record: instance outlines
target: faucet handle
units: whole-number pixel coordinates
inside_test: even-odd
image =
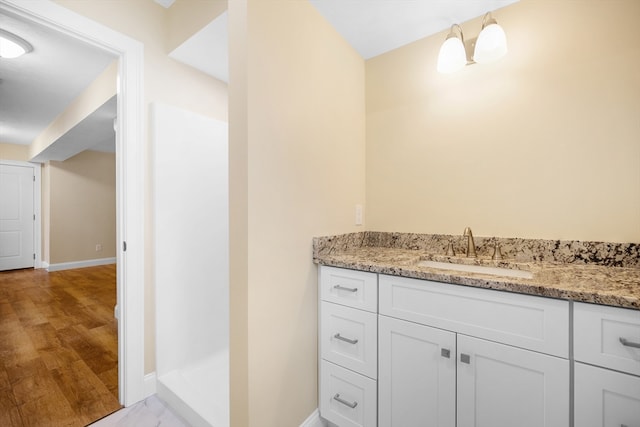
[[[446,249],[445,255],[448,256],[455,256],[455,252],[453,247],[453,243],[450,241]]]
[[[492,256],[492,260],[500,260],[504,259],[498,242],[497,241],[495,242],[494,251]]]

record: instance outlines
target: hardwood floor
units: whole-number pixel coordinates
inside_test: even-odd
[[[118,401],[117,326],[113,311],[116,300],[116,265],[108,265],[47,273],[43,270],[23,270],[0,272],[0,427],[67,427],[84,426],[121,408]]]

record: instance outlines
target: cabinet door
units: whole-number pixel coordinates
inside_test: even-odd
[[[640,377],[638,377],[580,363],[575,363],[575,426],[584,427],[640,427]]]
[[[378,328],[379,332],[378,377],[379,399],[378,408],[379,414],[378,421],[380,427],[455,427],[455,365],[456,345],[454,333],[383,316],[379,316]]]
[[[457,413],[458,427],[563,427],[569,425],[570,397],[569,360],[462,335],[458,335],[457,340],[458,357],[457,386],[458,390]]]

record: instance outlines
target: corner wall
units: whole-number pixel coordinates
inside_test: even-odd
[[[364,203],[365,142],[364,61],[336,32],[308,1],[250,0],[229,2],[229,28],[246,26],[245,35],[231,30],[230,114],[231,268],[231,349],[232,425],[261,427],[298,426],[317,408],[317,269],[312,262],[312,240],[314,236],[350,232],[362,229],[353,225],[355,203]]]
[[[436,73],[436,59],[447,32],[432,36],[367,61],[367,230],[459,234],[469,225],[476,235],[489,236],[627,242],[640,242],[640,49],[639,2],[635,0],[589,1],[547,1],[523,0],[492,13],[507,34],[510,53],[500,61],[490,65],[472,65],[450,76]],[[461,24],[467,39],[478,35],[482,18]]]

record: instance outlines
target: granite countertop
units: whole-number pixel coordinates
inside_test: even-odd
[[[634,264],[635,259],[622,266],[608,266],[606,262],[578,263],[519,259],[515,256],[499,261],[493,261],[490,256],[479,253],[478,258],[467,258],[463,256],[446,256],[440,247],[416,247],[412,248],[398,247],[371,246],[372,238],[365,238],[358,244],[334,244],[336,240],[334,236],[328,239],[324,238],[314,239],[314,260],[317,264],[427,280],[548,297],[634,309],[640,310],[640,267]],[[417,264],[422,260],[428,260],[511,268],[531,271],[533,278],[517,278],[423,267]],[[349,239],[358,234],[350,234]],[[326,241],[333,243],[327,247]]]

